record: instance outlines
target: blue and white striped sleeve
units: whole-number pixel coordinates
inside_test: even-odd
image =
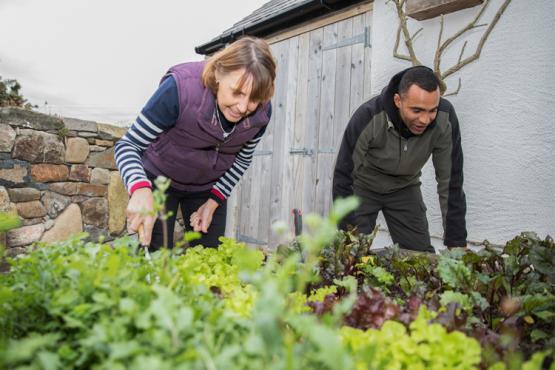
[[[130,195],[137,189],[143,187],[153,187],[146,175],[141,159],[142,155],[148,146],[158,138],[160,134],[174,126],[179,114],[179,108],[177,86],[173,77],[167,77],[160,85],[126,133],[115,145],[115,161],[123,181]]]

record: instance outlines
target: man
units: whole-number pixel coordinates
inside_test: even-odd
[[[421,169],[432,155],[435,170],[444,230],[444,244],[448,247],[465,247],[467,234],[465,222],[466,202],[463,187],[463,158],[459,125],[453,106],[446,100],[440,97],[439,81],[431,69],[422,66],[405,69],[393,77],[382,93],[363,104],[353,115],[345,131],[335,167],[333,183],[333,199],[355,195],[361,199],[361,205],[342,222],[341,227],[354,226],[362,233],[371,233],[375,227],[378,211],[383,212],[393,241],[402,248],[421,251],[434,252],[430,239],[425,207],[420,188]]]

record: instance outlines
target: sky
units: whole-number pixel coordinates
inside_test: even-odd
[[[31,103],[39,106],[38,110],[45,113],[115,124],[131,124],[157,86],[160,78],[170,66],[187,61],[201,60],[205,57],[195,53],[194,48],[209,41],[231,26],[263,5],[268,0],[204,0],[198,1],[170,0],[0,0],[0,76],[4,79],[17,79],[22,86],[21,93]]]

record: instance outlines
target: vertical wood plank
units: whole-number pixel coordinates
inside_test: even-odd
[[[284,133],[284,137],[282,145],[283,151],[283,162],[281,174],[281,193],[278,198],[272,200],[271,208],[271,224],[277,221],[283,221],[291,225],[291,209],[295,192],[295,174],[298,172],[297,167],[299,166],[298,157],[289,153],[296,139],[295,138],[296,129],[295,125],[296,117],[296,105],[298,93],[299,44],[299,36],[289,38],[287,85],[285,94],[286,98],[285,120],[283,129]],[[280,237],[274,234],[270,230],[270,247],[275,247],[280,241]]]
[[[290,159],[289,149],[293,132],[293,119],[296,90],[296,73],[298,50],[298,38],[294,37],[280,42],[280,52],[276,57],[280,67],[279,86],[276,90],[275,103],[276,125],[274,135],[274,152],[272,158],[272,167],[270,191],[270,202],[269,206],[270,212],[270,218],[268,224],[267,234],[270,248],[276,247],[277,241],[276,236],[272,231],[271,226],[277,221],[281,220],[286,221],[287,209],[289,202],[289,194],[286,194],[285,189],[287,183],[291,183],[292,179],[288,163]]]
[[[245,179],[244,175],[241,180],[235,187],[233,191],[227,200],[227,208],[226,223],[225,236],[235,238],[238,226],[239,226],[238,222],[240,209],[241,185]]]
[[[350,101],[351,65],[351,55],[352,45],[337,48],[337,57],[335,77],[335,92],[334,111],[333,128],[330,130],[332,138],[330,148],[322,148],[324,152],[319,154],[319,161],[322,161],[323,174],[320,178],[320,182],[324,178],[325,189],[323,214],[328,215],[332,202],[332,195],[333,173],[338,150],[345,126],[349,118]],[[353,37],[353,22],[351,17],[338,23],[338,42]]]
[[[248,235],[253,232],[251,220],[258,217],[258,214],[254,214],[257,210],[253,209],[253,201],[252,194],[253,178],[258,171],[260,166],[259,161],[259,157],[254,156],[251,165],[245,174],[241,187],[241,193],[240,197],[238,226],[237,229],[239,234],[244,235]]]
[[[322,59],[323,27],[310,32],[308,70],[306,111],[305,140],[305,147],[313,150],[317,149],[319,132],[322,71]],[[315,212],[316,194],[317,164],[317,155],[304,157],[303,166],[304,177],[303,192],[303,206],[302,210],[304,214]]]
[[[308,96],[309,72],[310,38],[310,33],[307,32],[299,36],[298,45],[297,89],[295,105],[294,130],[294,136],[290,147],[298,149],[307,148],[309,144],[306,143],[305,132],[307,132],[308,100],[313,98]],[[310,165],[311,157],[297,154],[291,156],[293,176],[291,190],[290,188],[291,195],[290,199],[289,210],[296,208],[303,210],[303,198],[308,195],[304,193],[304,188],[305,182],[312,182],[312,178],[305,178],[305,162],[308,162],[306,166]]]
[[[332,137],[333,135],[332,149],[337,149],[339,147],[343,132],[350,115],[351,76],[352,62],[351,56],[353,46],[346,46],[337,49],[336,79],[335,90],[335,113],[333,123],[333,128]],[[339,41],[349,38],[353,36],[353,19],[349,18],[338,23],[338,37]],[[331,155],[335,157],[335,153]]]
[[[351,86],[349,115],[350,117],[363,102],[364,88],[365,47],[363,43],[352,45],[351,56],[351,77],[350,86]],[[366,17],[364,13],[353,18],[353,35],[363,34],[365,31],[365,26]]]
[[[363,97],[363,101],[366,101],[370,99],[372,95],[371,78],[371,73],[372,51],[372,47],[366,47],[364,50],[364,76]],[[369,11],[364,14],[365,22],[365,26],[369,28],[371,34],[373,33],[372,22],[372,17],[373,11]]]
[[[333,125],[335,113],[335,88],[336,78],[335,80],[337,57],[337,49],[333,48],[323,52],[321,92],[320,109],[321,113],[319,123],[318,150],[329,150],[333,145]],[[317,161],[316,197],[315,210],[319,215],[326,215],[330,196],[326,193],[330,190],[331,183],[329,154],[317,154]],[[324,38],[323,43],[324,47],[331,45],[336,44],[338,40],[338,25],[335,23],[324,27]]]
[[[288,61],[287,59],[289,40],[284,40],[275,44],[271,45],[272,52],[277,61],[277,68],[275,92],[272,102],[272,126],[268,128],[266,140],[264,143],[264,150],[272,150],[272,156],[263,156],[262,165],[262,170],[260,177],[253,179],[254,183],[260,184],[259,206],[259,215],[258,226],[255,238],[261,241],[269,242],[269,234],[271,227],[271,201],[273,192],[281,193],[280,188],[280,180],[281,168],[283,161],[283,147],[282,149],[286,103]]]

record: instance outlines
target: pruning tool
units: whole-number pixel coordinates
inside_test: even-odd
[[[140,235],[143,234],[143,230],[144,230],[143,224],[140,224],[138,228],[139,244],[140,242],[141,247],[143,247],[145,251],[145,257],[148,262],[152,265],[152,259],[149,250],[149,246],[145,244],[142,243],[140,239]],[[150,273],[149,272],[146,276],[146,279],[149,284],[151,281],[150,277]]]

